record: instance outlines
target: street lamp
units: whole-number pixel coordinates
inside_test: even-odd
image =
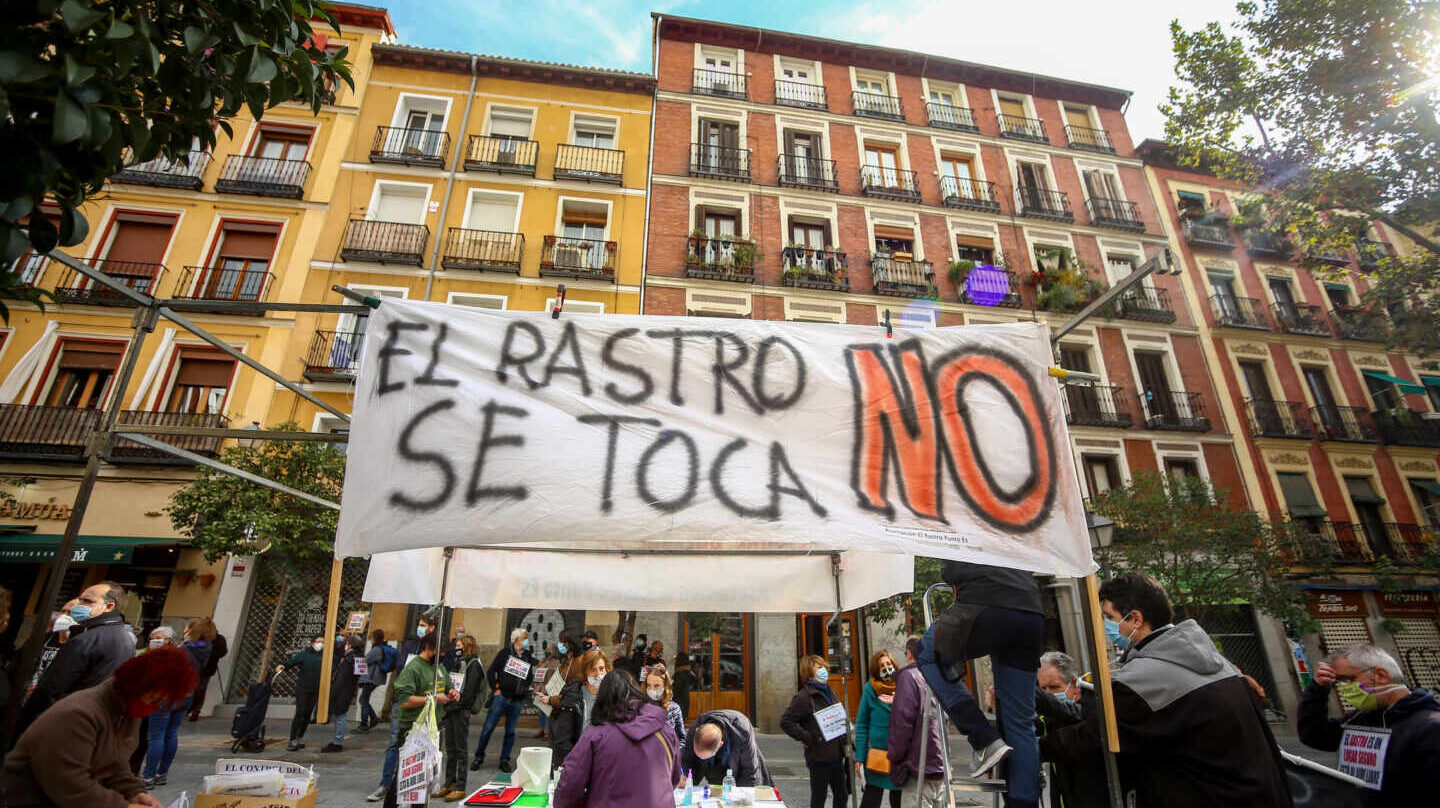
[[[1086,510],[1085,516],[1092,549],[1103,549],[1112,545],[1115,527],[1115,523],[1109,519],[1092,511]]]

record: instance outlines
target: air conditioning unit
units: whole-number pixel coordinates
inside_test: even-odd
[[[751,311],[751,297],[747,295],[731,295],[708,292],[697,292],[692,290],[687,293],[686,307],[689,312],[734,316],[748,316]]]

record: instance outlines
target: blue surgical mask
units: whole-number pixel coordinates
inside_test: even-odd
[[[70,616],[78,623],[82,623],[89,619],[92,615],[92,608],[87,604],[78,604],[70,609]]]
[[[568,649],[564,643],[557,643],[555,647],[557,653],[562,655],[567,653]]]
[[[1058,693],[1050,694],[1055,698],[1064,704],[1073,704],[1074,702],[1064,690]]]
[[[1104,629],[1107,639],[1119,649],[1127,649],[1131,643],[1130,638],[1125,636],[1120,633],[1118,622],[1107,619],[1104,620]]]
[[[829,676],[828,668],[824,667],[820,667],[815,671],[814,680],[819,684],[823,685],[827,683]]]
[[[532,640],[528,639],[523,640],[521,645],[523,650],[529,650],[532,646]]]
[[[417,627],[416,632],[416,636],[423,639],[426,635],[428,630],[426,626],[422,625]]]

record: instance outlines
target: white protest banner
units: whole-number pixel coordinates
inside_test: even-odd
[[[837,702],[815,712],[815,717],[824,740],[829,741],[842,736],[846,733],[848,726],[848,720],[844,704]]]
[[[1339,753],[1338,771],[1362,780],[1365,788],[1378,791],[1382,789],[1385,760],[1391,735],[1390,730],[1379,728],[1346,727],[1343,733]]]
[[[1057,386],[1048,375],[1051,357],[1046,325],[1023,323],[897,332],[892,340],[879,328],[758,321],[703,322],[688,318],[512,312],[388,299],[369,317],[354,407],[336,555],[353,556],[438,546],[578,548],[620,551],[665,549],[701,552],[866,550],[969,560],[1064,575],[1086,575],[1094,569]]]

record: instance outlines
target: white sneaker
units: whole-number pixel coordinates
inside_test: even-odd
[[[982,749],[974,751],[972,757],[972,767],[971,778],[979,778],[986,774],[1005,758],[1013,750],[1003,740],[997,739]]]
[[[365,797],[368,802],[377,802],[382,800],[386,797],[387,787],[381,786]]]

